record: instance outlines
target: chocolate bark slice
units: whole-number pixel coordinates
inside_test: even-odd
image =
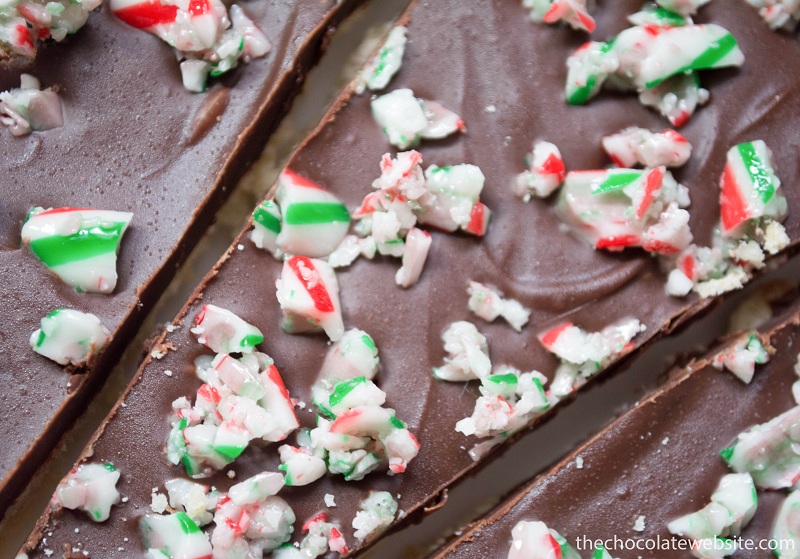
[[[455,320],[473,320],[488,338],[492,360],[525,370],[538,369],[551,378],[558,362],[537,341],[537,335],[565,319],[594,332],[621,318],[636,317],[648,328],[634,340],[638,349],[709,307],[713,300],[673,299],[664,293],[665,278],[652,258],[637,251],[618,254],[596,251],[561,230],[559,219],[547,203],[522,204],[512,193],[511,186],[533,139],[543,138],[562,146],[570,169],[592,169],[606,164],[599,149],[600,137],[632,125],[661,129],[666,122],[628,97],[605,96],[584,107],[567,107],[563,101],[566,57],[584,38],[566,29],[533,26],[521,6],[513,2],[473,5],[457,1],[414,4],[409,14],[406,60],[390,88],[411,87],[418,96],[440,102],[466,119],[468,133],[421,145],[425,165],[476,164],[488,180],[481,199],[494,211],[494,220],[485,239],[434,232],[431,253],[419,283],[404,291],[393,283],[397,265],[392,259],[361,260],[338,273],[345,326],[361,328],[373,337],[380,351],[381,369],[376,381],[388,395],[387,402],[421,442],[421,452],[404,474],[389,477],[376,473],[357,483],[329,475],[311,485],[281,490],[298,518],[294,539],[301,539],[299,526],[322,510],[339,523],[352,552],[367,546],[354,538],[351,522],[370,490],[385,490],[398,497],[403,516],[419,517],[427,506],[437,503],[446,488],[477,467],[466,451],[479,441],[454,432],[455,422],[473,412],[478,387],[435,380],[430,371],[444,361],[441,334]],[[119,547],[142,554],[135,518],[149,510],[151,489],[185,473],[167,461],[164,452],[173,400],[193,396],[200,384],[194,373],[194,358],[208,353],[188,330],[204,303],[227,308],[260,329],[267,340],[259,347],[273,357],[291,395],[307,404],[297,413],[303,425],[314,426],[311,390],[329,346],[325,336],[288,335],[281,330],[281,314],[273,287],[283,265],[253,246],[245,230],[175,321],[175,331],[163,334],[158,343],[171,348],[162,359],[147,359],[124,399],[99,432],[91,448],[93,461],[111,460],[123,474],[119,486],[129,501],[113,509],[111,519],[104,525],[91,525],[81,513],[59,510],[41,520],[48,539],[34,553],[68,544],[102,556]],[[740,71],[722,71],[707,78],[715,98],[682,131],[698,150],[676,177],[691,189],[692,228],[698,241],[706,245],[719,218],[718,185],[728,147],[751,138],[765,138],[771,144],[791,210],[785,225],[794,248],[800,240],[799,194],[791,179],[798,175],[791,122],[794,57],[782,57],[776,72],[765,63],[775,51],[799,52],[797,42],[750,24],[748,6],[710,4],[698,19],[722,24],[737,37],[749,61]],[[370,190],[388,143],[371,117],[368,97],[344,95],[326,121],[298,150],[288,164],[293,171],[331,190],[353,210]],[[468,313],[466,289],[470,279],[492,285],[532,309],[531,323],[518,334],[502,323],[483,323]],[[204,481],[224,492],[235,482],[264,471],[278,471],[277,447],[252,444],[232,465]],[[598,12],[598,34],[607,38],[626,27],[625,16],[641,7],[634,1],[616,3]],[[324,495],[333,494],[337,507],[327,509]]]
[[[761,336],[775,350],[767,364],[757,365],[752,384],[746,385],[729,372],[712,367],[713,356],[691,362],[686,368],[673,371],[671,380],[547,472],[517,490],[488,515],[472,524],[460,537],[431,556],[439,558],[507,557],[513,527],[520,521],[541,521],[560,534],[585,557],[589,557],[600,539],[614,557],[651,554],[669,558],[690,556],[689,548],[678,549],[678,539],[666,529],[669,522],[707,506],[722,476],[731,473],[720,454],[740,433],[757,424],[765,423],[797,405],[792,396],[792,384],[798,380],[795,368],[800,350],[800,309],[796,305],[789,319]],[[740,536],[755,545],[772,537],[772,527],[778,510],[786,495],[784,491],[758,491],[758,505],[755,514]],[[759,548],[737,550],[737,557],[764,557],[772,552]],[[658,545],[655,551],[620,546]]]
[[[0,336],[0,351],[7,361],[0,374],[3,384],[1,429],[8,434],[0,458],[0,512],[1,516],[105,377],[180,264],[249,163],[254,160],[299,89],[306,72],[319,57],[328,33],[359,3],[307,0],[276,4],[265,0],[255,0],[243,6],[273,44],[272,52],[223,76],[203,95],[185,91],[173,49],[155,37],[122,23],[104,5],[73,38],[42,50],[29,68],[0,67],[0,91],[18,86],[22,70],[37,76],[47,86],[57,87],[64,106],[64,127],[15,139],[3,128],[2,170],[3,199],[0,205],[0,309],[10,320]],[[119,281],[112,295],[80,294],[60,281],[26,247],[20,248],[20,229],[28,211],[34,206],[94,208],[133,212],[133,223],[123,238],[118,264]],[[30,350],[28,339],[43,317],[61,306],[93,313],[114,333],[111,343],[82,371],[69,371]]]

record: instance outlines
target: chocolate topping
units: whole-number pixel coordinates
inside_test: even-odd
[[[700,509],[707,504],[721,477],[730,472],[718,453],[751,425],[763,423],[795,406],[790,387],[797,378],[793,371],[800,349],[800,316],[795,308],[794,321],[771,334],[771,344],[777,351],[766,365],[758,366],[753,382],[747,386],[729,372],[722,372],[703,362],[679,373],[677,378],[653,394],[555,467],[522,488],[435,556],[442,559],[486,557],[506,557],[513,527],[521,520],[539,520],[559,532],[575,547],[577,538],[605,540],[616,536],[624,540],[671,539],[666,525],[676,518]],[[770,538],[772,523],[786,493],[779,491],[758,491],[758,510],[741,537],[757,541]],[[659,549],[656,553],[621,549],[610,549],[613,556],[655,555],[666,558],[686,558],[689,551]],[[765,550],[737,551],[737,557],[765,557],[769,552]],[[645,516],[645,529],[641,533],[632,529],[638,516]],[[582,555],[588,556],[594,545],[583,548]],[[583,467],[577,468],[576,459],[580,455]]]
[[[434,232],[430,255],[419,283],[405,291],[394,284],[397,259],[360,260],[338,273],[345,326],[361,328],[374,337],[382,361],[376,381],[387,394],[387,406],[393,407],[421,442],[421,452],[402,476],[371,475],[361,483],[329,475],[307,487],[287,487],[280,492],[297,514],[295,539],[301,538],[299,526],[321,510],[340,523],[351,550],[359,550],[350,522],[371,488],[399,495],[400,510],[409,515],[435,503],[443,490],[476,467],[465,451],[478,441],[454,432],[456,421],[471,414],[478,393],[476,385],[436,381],[430,371],[445,358],[440,335],[453,320],[473,320],[488,338],[492,361],[552,375],[558,363],[537,341],[536,334],[566,319],[588,330],[598,330],[619,319],[635,316],[648,328],[634,340],[640,347],[705,309],[711,302],[667,297],[664,291],[665,278],[652,257],[635,249],[616,254],[597,251],[563,231],[550,201],[525,204],[512,194],[512,184],[534,139],[545,139],[559,145],[568,169],[592,169],[608,164],[600,148],[600,137],[632,125],[662,130],[668,122],[639,104],[634,96],[604,93],[585,107],[570,107],[564,103],[565,60],[586,37],[568,29],[532,24],[518,1],[478,3],[445,0],[415,4],[411,12],[405,62],[389,88],[410,87],[420,97],[439,101],[466,119],[468,133],[420,145],[425,166],[470,163],[480,166],[487,179],[481,199],[495,212],[486,238]],[[205,352],[188,330],[203,302],[225,307],[261,329],[266,341],[259,347],[273,357],[291,394],[309,405],[297,413],[303,425],[314,425],[310,391],[329,344],[324,336],[291,336],[282,332],[274,284],[282,265],[252,245],[244,232],[186,307],[176,330],[162,338],[176,348],[161,360],[146,361],[128,395],[94,444],[92,460],[111,460],[122,472],[121,491],[131,500],[114,509],[107,525],[88,525],[80,514],[60,511],[48,547],[68,542],[97,556],[109,556],[127,536],[126,549],[142,553],[135,518],[148,510],[151,489],[185,472],[167,462],[164,452],[171,401],[193,395],[200,383],[194,375],[193,359]],[[692,228],[698,241],[706,244],[719,218],[718,183],[728,148],[735,143],[763,137],[773,150],[791,210],[785,227],[795,245],[800,237],[800,194],[794,181],[799,175],[793,119],[798,94],[795,77],[800,69],[800,47],[794,37],[771,33],[746,3],[711,3],[697,19],[724,24],[737,38],[748,59],[742,69],[708,72],[701,77],[713,98],[681,131],[696,148],[690,162],[674,175],[691,189]],[[290,168],[336,193],[351,209],[357,207],[379,173],[380,156],[391,149],[370,115],[368,95],[340,100],[339,107],[290,160]],[[470,279],[492,285],[532,310],[531,321],[519,335],[499,320],[489,325],[468,313],[466,288]],[[252,444],[229,468],[237,473],[233,481],[222,471],[206,481],[221,490],[246,477],[278,467],[277,447]],[[625,16],[640,9],[640,1],[605,3],[597,9],[597,39],[607,39],[627,26]],[[337,508],[326,510],[324,494],[334,494]]]
[[[244,64],[223,78],[209,94],[194,94],[184,90],[173,50],[157,38],[121,23],[104,5],[79,32],[63,43],[43,49],[26,71],[38,77],[46,87],[56,86],[64,105],[64,127],[13,139],[5,130],[0,130],[3,146],[0,161],[3,194],[0,207],[0,312],[8,318],[0,336],[0,352],[7,365],[0,368],[2,383],[0,429],[6,434],[0,459],[0,516],[19,492],[111,368],[176,269],[178,263],[208,225],[213,213],[261,148],[298,89],[296,85],[318,56],[326,32],[349,12],[356,2],[306,0],[279,4],[263,0],[246,1],[245,9],[276,47],[267,57]],[[134,212],[133,224],[123,239],[118,265],[119,281],[113,295],[79,294],[56,279],[28,249],[20,249],[20,227],[32,206],[96,208]],[[93,364],[80,389],[68,396],[68,387],[80,383],[63,368],[29,350],[28,339],[46,313],[63,306],[93,313],[115,334],[115,340]],[[20,69],[0,65],[0,91],[19,86]],[[188,148],[182,134],[186,128],[195,144]],[[223,119],[216,118],[228,104]]]

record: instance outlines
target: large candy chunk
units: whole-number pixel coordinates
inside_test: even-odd
[[[62,103],[57,93],[50,89],[42,90],[39,80],[28,74],[22,74],[20,79],[21,83],[20,88],[8,91],[0,92],[0,125],[6,126],[14,136],[23,136],[35,131],[41,131],[61,127],[63,123]]]
[[[30,247],[31,251],[64,282],[83,292],[112,293],[117,281],[116,261],[121,240],[134,214],[124,212],[69,208],[44,209],[38,206],[31,211],[22,229],[22,242]]]
[[[218,353],[252,353],[256,346],[264,341],[263,335],[258,328],[248,323],[230,311],[214,305],[208,304],[203,306],[195,318],[195,325],[191,330],[198,338],[198,342]]]
[[[377,346],[371,336],[362,330],[356,329],[350,329],[329,349],[320,372],[320,379],[330,379],[347,380],[362,376],[370,381],[377,373],[379,361]]]
[[[726,236],[739,233],[738,228],[748,220],[767,217],[780,222],[787,216],[787,200],[778,193],[781,183],[780,179],[775,175],[771,151],[761,139],[740,144],[731,148],[727,154],[727,162],[720,183],[720,201],[723,232]]]
[[[96,522],[103,522],[109,518],[111,506],[120,502],[120,495],[116,488],[121,473],[110,463],[96,464],[84,463],[71,471],[58,485],[53,496],[53,502],[65,508],[82,510],[88,513],[91,519]]]
[[[70,364],[76,366],[83,366],[104,347],[110,341],[110,333],[95,315],[68,309],[56,309],[41,320],[41,328],[33,332],[30,339],[30,344],[34,351],[62,365]]]
[[[374,91],[384,89],[392,78],[399,70],[401,66],[407,40],[406,35],[407,30],[405,26],[396,26],[390,32],[376,56],[365,65],[358,79],[355,89],[356,93],[361,94],[366,89]]]
[[[232,5],[229,12],[220,0],[192,0],[188,3],[174,0],[110,0],[111,11],[124,22],[136,28],[154,34],[176,49],[184,85],[189,91],[200,92],[205,91],[208,76],[216,77],[236,67],[241,59],[248,63],[251,59],[265,56],[271,50],[271,45],[261,30],[249,19],[238,5]]]
[[[466,128],[464,122],[458,115],[436,102],[416,98],[412,90],[408,89],[400,89],[376,98],[371,103],[372,114],[392,145],[404,150],[417,145],[422,139],[441,139]]]
[[[276,197],[282,215],[276,242],[282,251],[289,254],[306,256],[314,258],[326,256],[336,249],[347,234],[350,218],[348,210],[337,197],[314,183],[286,168],[280,175]],[[276,223],[260,212],[259,217],[275,231]]]
[[[334,272],[330,265],[322,260],[312,259],[302,256],[292,256],[284,262],[281,278],[276,281],[277,295],[284,316],[283,329],[290,333],[302,333],[323,330],[332,341],[338,341],[344,333],[344,328],[338,294],[338,283]]]
[[[21,0],[5,2],[0,6],[0,60],[13,56],[35,57],[38,48],[43,41],[50,39],[61,42],[69,35],[76,33],[87,21],[89,12],[100,6],[102,0]]]
[[[146,514],[138,521],[148,559],[164,558],[173,559],[212,559],[212,547],[207,537],[187,514],[182,512],[178,512],[168,515],[162,515]]]

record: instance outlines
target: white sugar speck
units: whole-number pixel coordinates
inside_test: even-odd
[[[641,515],[637,517],[633,527],[633,530],[639,532],[643,532],[645,529],[645,515]]]
[[[575,460],[576,468],[579,469],[583,469],[584,461],[582,457],[581,456],[577,456]]]
[[[666,446],[669,442],[669,437],[665,437],[661,442],[662,445]]]
[[[334,495],[330,494],[325,494],[324,499],[325,503],[327,507],[336,507],[335,499]]]
[[[492,114],[496,112],[497,110],[496,106],[492,104],[487,106],[486,106],[484,110],[487,114]]]
[[[167,377],[171,377],[173,376],[173,372],[171,370],[167,369],[168,370],[164,370],[164,375],[169,376]]]

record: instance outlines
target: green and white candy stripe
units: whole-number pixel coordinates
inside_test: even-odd
[[[208,559],[212,558],[212,547],[207,537],[187,514],[182,512],[167,515],[145,514],[138,523],[144,542],[144,547],[148,549],[147,558],[155,558]]]
[[[132,218],[133,213],[88,209],[60,208],[45,210],[38,206],[31,211],[22,229],[22,242],[50,269],[58,275],[60,279],[80,292],[112,293],[117,281],[116,261],[121,240]]]
[[[30,338],[30,345],[34,351],[62,365],[82,366],[93,356],[97,354],[108,342],[110,338],[110,333],[95,315],[69,309],[56,309],[40,320],[41,328],[34,331]]]
[[[384,89],[392,78],[401,68],[407,39],[406,35],[407,29],[403,26],[399,26],[392,29],[377,55],[369,61],[360,74],[356,87],[356,93],[363,93],[366,88],[374,91]]]

